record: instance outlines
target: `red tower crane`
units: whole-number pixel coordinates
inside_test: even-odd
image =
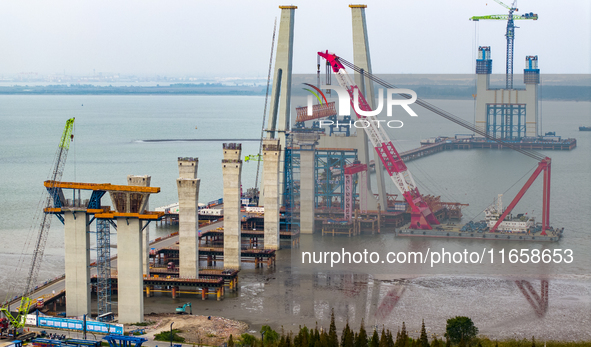
[[[330,64],[340,86],[346,89],[349,94],[351,104],[358,119],[367,121],[367,125],[364,129],[378,154],[390,177],[411,208],[411,228],[428,230],[432,229],[431,224],[440,224],[432,212],[420,193],[416,184],[411,174],[383,128],[368,120],[357,112],[354,107],[355,91],[358,91],[359,108],[363,111],[372,111],[369,105],[356,84],[351,79],[336,55],[327,52],[317,52],[323,58]]]

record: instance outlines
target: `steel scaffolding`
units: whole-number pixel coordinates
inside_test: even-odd
[[[285,160],[284,167],[285,180],[284,181],[284,196],[285,218],[283,223],[286,223],[286,230],[299,230],[299,219],[294,219],[293,216],[295,213],[299,213],[300,182],[299,178],[300,166],[300,155],[299,148],[294,149],[293,144],[293,134],[288,133],[286,136]]]
[[[526,136],[526,104],[487,104],[487,127],[486,129],[488,134],[494,137],[510,140],[519,140]]]
[[[315,205],[316,208],[334,208],[345,209],[345,174],[343,169],[347,164],[351,164],[357,160],[357,149],[317,149],[315,155]],[[354,201],[358,196],[358,194],[353,193]],[[352,192],[355,192],[355,187],[352,187]]]
[[[100,315],[111,312],[111,272],[110,239],[110,221],[106,219],[96,219],[97,251],[97,258],[96,262],[97,272],[97,297],[98,315]]]

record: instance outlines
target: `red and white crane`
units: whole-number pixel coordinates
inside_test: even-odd
[[[409,172],[383,129],[379,128],[375,123],[368,121],[369,126],[365,129],[389,174],[397,187],[401,192],[412,209],[411,220],[411,228],[418,229],[431,229],[430,225],[426,223],[439,224],[420,194]],[[517,204],[539,175],[543,171],[543,199],[541,235],[546,235],[546,231],[550,229],[550,205],[551,159],[533,150],[525,149],[519,147],[505,139],[495,137],[483,130],[423,100],[417,98],[414,103],[483,137],[538,161],[538,166],[531,176],[510,204],[503,212],[490,231],[494,233]],[[344,59],[326,51],[317,53],[329,62],[335,74],[340,85],[348,91],[354,111],[355,90],[360,90],[351,80],[344,69],[345,65],[375,82],[387,88],[396,88],[380,78],[365,71]],[[359,106],[362,111],[372,111],[362,95],[359,91]],[[413,96],[402,93],[403,98],[409,99]],[[358,118],[366,121],[366,117],[360,115],[356,112]]]
[[[363,111],[372,111],[368,103],[356,84],[352,81],[348,74],[336,55],[325,51],[317,54],[328,61],[333,71],[340,86],[346,89],[349,94],[351,105],[359,120],[364,120],[364,130],[378,154],[380,159],[387,171],[390,177],[411,208],[411,228],[428,230],[432,229],[432,225],[440,224],[420,193],[416,184],[411,174],[383,128],[377,123],[360,114],[356,111],[354,106],[356,90],[358,91],[358,100],[359,108]]]

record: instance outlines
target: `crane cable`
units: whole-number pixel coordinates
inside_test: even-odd
[[[415,103],[424,108],[447,119],[484,137],[489,140],[496,142],[504,146],[514,150],[538,161],[540,161],[546,157],[535,151],[522,149],[505,140],[490,135],[486,132],[477,128],[473,125],[421,99],[417,98]],[[344,65],[349,67],[355,71],[363,74],[373,81],[387,88],[398,88],[372,74],[365,71],[344,59],[340,57],[336,58]],[[398,94],[406,99],[410,99],[413,97],[407,94]]]
[[[261,134],[257,159],[257,168],[255,182],[254,190],[254,194],[256,194],[258,185],[262,148],[266,118],[268,101],[269,91],[271,76],[273,56],[274,46],[275,42],[276,28],[277,18],[275,18],[271,49],[269,65],[268,70],[268,75],[266,89],[266,93],[264,107],[262,126],[261,130]]]

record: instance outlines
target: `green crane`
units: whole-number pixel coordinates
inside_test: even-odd
[[[509,11],[508,15],[496,15],[474,16],[469,19],[473,21],[486,20],[507,20],[506,38],[507,42],[506,63],[506,89],[513,89],[513,60],[514,48],[515,28],[517,28],[514,24],[514,20],[538,20],[538,15],[531,12],[520,15],[513,14],[519,10],[516,6],[517,0],[514,0],[513,4],[509,6],[498,0],[494,0]]]
[[[37,236],[29,271],[26,280],[26,284],[21,297],[20,305],[16,310],[16,315],[13,316],[9,309],[8,305],[0,308],[0,312],[4,314],[12,326],[16,330],[22,328],[25,324],[26,318],[33,301],[29,296],[34,289],[37,279],[51,223],[52,215],[44,213],[42,209],[41,211],[36,211],[37,213],[33,227],[40,226]],[[64,130],[61,137],[55,157],[53,166],[49,176],[50,182],[59,182],[61,181],[70,144],[74,137],[73,133],[74,117],[67,120]],[[59,190],[48,187],[42,199],[44,203],[43,207],[48,208],[53,206],[53,202]]]

